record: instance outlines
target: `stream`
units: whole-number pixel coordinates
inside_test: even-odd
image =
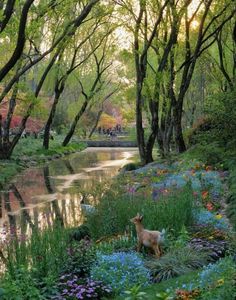
[[[12,231],[17,231],[18,234],[28,234],[34,226],[42,229],[53,223],[57,219],[61,220],[65,226],[79,226],[83,221],[83,210],[94,204],[94,191],[97,186],[106,184],[108,180],[117,175],[120,168],[134,159],[138,152],[136,148],[88,148],[78,153],[69,155],[46,164],[44,166],[28,168],[18,175],[10,185],[8,189],[1,191],[0,196],[0,236],[2,240],[6,234]]]

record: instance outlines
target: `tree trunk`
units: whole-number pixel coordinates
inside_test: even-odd
[[[151,115],[151,134],[150,134],[146,144],[146,156],[145,161],[146,159],[146,164],[152,162],[153,162],[153,157],[152,155],[153,149],[157,135],[158,135],[158,118],[159,102],[154,100],[150,100],[149,103],[149,108]]]
[[[77,115],[76,115],[72,124],[71,125],[70,129],[65,138],[62,144],[63,147],[67,146],[67,145],[70,141],[70,140],[72,137],[76,128],[76,126],[79,120],[85,111],[89,102],[89,98],[85,100],[80,110]]]
[[[91,138],[93,134],[96,129],[99,122],[101,116],[103,112],[103,109],[102,109],[98,112],[95,124],[92,129],[88,137],[89,138]]]
[[[65,87],[56,90],[54,99],[49,116],[47,122],[45,126],[44,135],[43,147],[46,149],[50,148],[49,147],[50,131],[53,120],[56,112],[56,108],[60,97],[62,92],[63,92],[64,88]]]
[[[137,87],[136,104],[136,128],[137,140],[139,151],[140,159],[142,164],[146,164],[145,146],[144,131],[142,121],[142,99],[140,83],[137,83]]]
[[[4,141],[4,132],[3,132],[4,130],[2,124],[2,115],[0,115],[0,160],[7,159],[9,159],[11,155],[12,151],[10,151],[10,143],[6,141]]]
[[[178,102],[173,111],[174,112],[173,119],[174,127],[175,141],[176,145],[176,149],[178,153],[181,153],[186,151],[186,147],[183,136],[182,127],[181,120],[182,122],[182,104],[181,106]]]
[[[0,71],[0,82],[2,81],[9,72],[15,65],[19,59],[23,51],[25,43],[26,38],[25,36],[25,32],[27,21],[28,13],[30,8],[34,1],[35,0],[27,0],[24,5],[22,9],[19,26],[17,39],[17,43],[14,51],[10,59]]]

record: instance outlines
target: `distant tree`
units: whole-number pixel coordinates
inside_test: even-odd
[[[50,0],[46,8],[41,2],[37,3],[37,13],[29,11],[33,1],[26,1],[22,9],[20,17],[18,38],[16,42],[15,50],[0,71],[2,83],[4,83],[3,90],[0,96],[0,103],[5,99],[9,92],[13,89],[8,111],[7,118],[4,123],[1,117],[0,154],[0,159],[4,159],[10,157],[24,130],[27,122],[37,102],[38,97],[46,78],[60,54],[61,51],[82,24],[89,14],[93,7],[100,0],[90,0],[86,4],[77,5],[77,9],[75,17],[68,19],[65,13],[68,8],[70,11],[72,6],[76,3],[70,3],[62,5]],[[23,117],[17,133],[13,138],[10,138],[9,131],[11,121],[16,105],[16,101],[17,95],[20,91],[19,87],[22,83],[21,79],[24,74],[24,82],[27,75],[30,74],[30,70],[50,54],[52,59],[49,59],[48,64],[43,72],[34,91],[30,90],[26,93],[31,97],[30,103]],[[50,29],[52,34],[48,37],[47,42],[42,45],[42,41],[40,37],[40,31],[43,32],[44,26]],[[25,33],[26,29],[28,13],[32,13],[31,18],[29,18],[27,42]],[[47,14],[51,14],[49,19],[49,23],[45,24],[44,19]],[[58,14],[62,14],[62,18],[58,18]],[[4,33],[9,27],[5,26]],[[12,25],[11,21],[7,23]],[[39,26],[38,31],[35,29]],[[12,14],[11,19],[14,14]],[[53,21],[53,16],[55,17]]]

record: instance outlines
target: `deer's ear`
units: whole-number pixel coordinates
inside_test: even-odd
[[[141,222],[143,219],[143,215],[139,215],[141,216],[139,217]]]
[[[138,212],[137,215],[138,219],[140,216],[140,214]]]

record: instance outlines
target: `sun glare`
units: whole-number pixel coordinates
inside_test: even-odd
[[[192,16],[198,7],[200,3],[200,0],[193,0],[188,7],[188,12],[190,17]]]
[[[189,18],[191,18],[198,8],[199,4],[200,4],[200,0],[193,0],[189,6],[188,7],[188,12]],[[193,29],[197,29],[199,27],[199,23],[196,19],[192,21],[191,24],[191,28]],[[201,10],[201,7],[198,9]]]
[[[193,29],[197,29],[199,26],[199,22],[197,20],[193,20],[191,23],[191,28]]]

